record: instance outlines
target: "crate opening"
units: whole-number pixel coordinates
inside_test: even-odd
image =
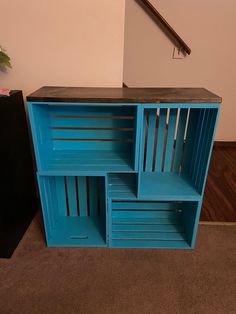
[[[115,174],[113,173],[108,175],[108,196],[113,199],[136,199],[137,197],[137,174],[131,173],[117,173]]]
[[[136,108],[132,107],[112,106],[64,105],[43,105],[34,104],[33,107],[38,137],[39,147],[38,151],[42,162],[42,168],[45,170],[59,171],[68,170],[78,171],[90,168],[91,170],[116,171],[132,171],[134,167],[134,157],[136,133]]]
[[[105,190],[105,177],[91,177],[79,176],[80,177],[69,176],[65,177],[58,176],[54,177],[38,177],[43,183],[44,189],[41,190],[42,198],[46,200],[46,206],[44,209],[44,217],[48,226],[47,238],[49,246],[106,246],[106,213]]]
[[[198,109],[190,108],[174,109],[162,108],[160,109],[145,109],[144,114],[141,155],[141,182],[142,180],[140,191],[144,190],[148,183],[152,185],[151,191],[147,191],[147,195],[152,195],[154,190],[166,194],[178,195],[179,191],[175,190],[164,193],[164,188],[169,185],[169,189],[175,189],[176,185],[187,190],[194,197],[202,194],[204,185],[210,152],[211,150],[217,114],[217,109],[207,108]],[[156,186],[154,186],[156,180]]]
[[[198,204],[197,202],[166,202],[144,201],[122,201],[112,201],[112,232],[110,241],[114,247],[146,247],[175,248],[191,248],[194,244],[194,229],[195,229]]]

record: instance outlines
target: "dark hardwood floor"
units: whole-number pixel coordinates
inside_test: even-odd
[[[216,143],[213,150],[207,181],[205,192],[200,220],[202,221],[221,222],[236,222],[236,144],[235,142],[231,145],[219,145]]]

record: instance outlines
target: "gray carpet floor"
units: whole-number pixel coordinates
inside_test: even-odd
[[[165,250],[122,249],[81,249],[47,248],[45,243],[41,216],[37,215],[11,259],[0,259],[0,314],[17,313],[25,314],[44,313],[69,313],[94,314],[99,313],[106,314],[121,313],[127,314],[131,313],[138,314],[167,313],[174,314],[182,313],[221,314],[236,313],[236,226],[218,226],[200,225],[195,251]]]

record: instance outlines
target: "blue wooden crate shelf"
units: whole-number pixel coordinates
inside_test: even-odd
[[[221,101],[219,97],[204,89],[119,89],[44,87],[27,97],[31,128],[37,165],[38,180],[48,246],[83,247],[190,249],[194,248],[206,180]]]
[[[111,217],[110,236],[109,242],[112,247],[147,247],[151,248],[155,247],[168,248],[190,248],[194,246],[194,241],[195,227],[198,221],[197,220],[198,202],[167,202],[133,201],[126,202],[112,201],[110,204],[110,213]]]
[[[106,236],[106,216],[105,177],[72,177],[74,176],[62,177],[58,176],[54,177],[48,177],[38,176],[44,218],[46,229],[46,233],[48,246],[107,246]]]
[[[30,117],[33,133],[38,170],[43,175],[64,175],[90,171],[99,173],[114,172],[131,172],[135,170],[135,151],[137,146],[136,139],[137,120],[136,117],[137,111],[135,107],[128,107],[114,106],[106,107],[87,105],[78,106],[53,104],[42,104],[34,103],[29,106]]]

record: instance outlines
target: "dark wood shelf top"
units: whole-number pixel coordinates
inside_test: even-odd
[[[204,88],[98,88],[76,87],[55,87],[45,86],[26,97],[28,101],[37,102],[85,102],[92,103],[90,102],[115,103],[221,103],[222,99]]]

